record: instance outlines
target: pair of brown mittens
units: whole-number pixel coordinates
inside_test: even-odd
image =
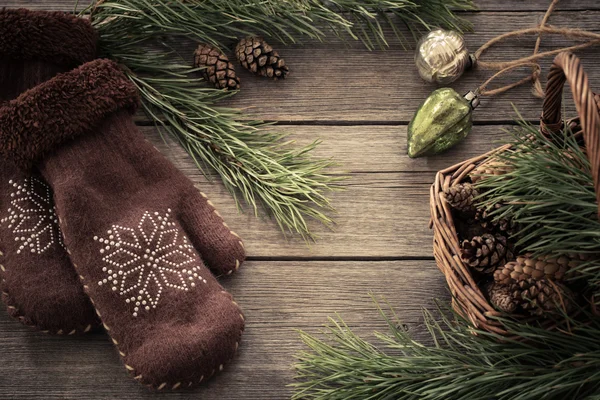
[[[0,154],[3,160],[0,164],[0,265],[2,295],[10,314],[27,324],[52,333],[72,334],[90,331],[102,321],[129,370],[138,381],[160,389],[192,386],[211,376],[235,355],[244,327],[244,317],[231,296],[223,290],[206,266],[217,274],[227,274],[237,269],[246,257],[241,240],[227,226],[203,194],[142,136],[130,118],[138,103],[136,89],[113,62],[95,59],[97,36],[87,21],[60,13],[33,12],[25,10],[1,10],[0,17]]]

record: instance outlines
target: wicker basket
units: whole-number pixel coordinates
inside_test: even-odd
[[[450,207],[445,201],[442,194],[445,188],[462,182],[478,166],[490,161],[493,155],[509,149],[511,145],[505,145],[490,152],[463,162],[438,172],[430,192],[431,226],[434,231],[433,251],[437,265],[445,276],[453,297],[452,304],[454,310],[471,322],[474,327],[503,335],[507,333],[500,322],[492,317],[501,315],[488,301],[476,283],[469,268],[461,259],[459,242]],[[570,84],[579,117],[568,121],[569,125],[583,134],[587,152],[591,162],[597,199],[600,199],[600,141],[597,137],[600,133],[600,118],[598,110],[600,106],[600,97],[593,94],[589,87],[587,76],[583,70],[577,57],[570,53],[565,52],[556,56],[549,74],[540,126],[543,132],[558,131],[564,126],[561,116],[561,105],[563,86],[567,80]]]

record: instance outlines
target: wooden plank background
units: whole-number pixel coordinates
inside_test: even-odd
[[[317,155],[334,158],[340,165],[329,172],[349,176],[342,185],[345,190],[331,194],[337,212],[334,232],[315,225],[321,240],[309,246],[297,238],[285,238],[272,222],[237,212],[234,202],[217,180],[210,181],[200,173],[182,149],[169,139],[164,144],[155,128],[140,116],[140,129],[179,167],[209,195],[231,227],[245,239],[250,259],[238,273],[222,282],[244,309],[248,322],[239,357],[219,376],[203,387],[192,391],[152,393],[129,378],[104,332],[78,338],[52,337],[33,332],[0,313],[0,398],[12,399],[151,398],[256,399],[288,399],[293,378],[293,355],[303,348],[295,329],[317,332],[330,315],[340,311],[350,325],[366,335],[385,327],[374,311],[368,292],[385,296],[412,331],[422,338],[421,308],[430,305],[433,297],[446,297],[445,282],[435,266],[431,252],[431,233],[428,229],[428,190],[436,171],[492,148],[507,137],[503,130],[510,128],[514,117],[512,102],[528,120],[535,121],[539,116],[542,101],[531,96],[529,85],[494,98],[484,99],[475,113],[475,126],[469,138],[448,153],[428,159],[410,160],[406,155],[406,126],[416,108],[434,87],[421,82],[414,70],[411,51],[405,51],[395,42],[388,51],[368,51],[357,45],[308,43],[311,45],[277,46],[292,70],[288,80],[281,82],[261,80],[240,69],[243,90],[226,105],[246,108],[255,117],[277,122],[275,129],[289,132],[300,144],[322,139]],[[465,36],[472,51],[494,36],[510,30],[534,26],[541,18],[549,1],[478,0],[479,11],[463,14],[475,24],[476,33]],[[562,1],[550,23],[600,32],[600,1]],[[498,61],[529,54],[533,48],[534,38],[517,38],[491,49],[485,59]],[[75,0],[3,0],[0,6],[73,11]],[[593,49],[581,55],[593,87],[600,91],[600,51]],[[453,85],[460,93],[477,87],[490,73],[478,70],[469,73]],[[542,50],[569,43],[561,38],[546,37]],[[193,52],[193,43],[177,47],[184,54]],[[497,84],[517,78],[514,74]],[[542,63],[545,74],[550,62]]]

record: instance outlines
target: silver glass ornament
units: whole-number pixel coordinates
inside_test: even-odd
[[[420,76],[427,82],[446,85],[456,80],[462,75],[464,71],[472,66],[473,60],[469,53],[462,35],[457,32],[448,30],[438,29],[430,32],[419,40],[415,55],[415,63]]]

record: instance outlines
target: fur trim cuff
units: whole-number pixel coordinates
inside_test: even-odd
[[[23,93],[16,99],[4,104],[0,109],[0,154],[5,158],[10,159],[23,168],[27,168],[42,158],[63,142],[89,132],[98,127],[107,116],[123,109],[133,113],[138,105],[138,97],[136,88],[113,61],[105,60],[95,60],[69,72],[60,75]]]
[[[0,13],[0,58],[8,58],[26,60],[39,60],[51,62],[69,68],[93,60],[96,56],[98,38],[96,32],[88,20],[60,12],[31,11],[26,9],[2,9]]]

